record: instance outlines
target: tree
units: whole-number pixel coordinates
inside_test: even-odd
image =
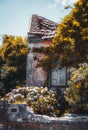
[[[55,57],[59,62],[62,66],[72,66],[77,67],[77,70],[70,72],[72,73],[72,77],[70,79],[68,86],[65,91],[65,96],[66,100],[69,104],[70,108],[70,112],[79,113],[88,113],[88,75],[88,64],[87,66],[86,64],[84,68],[82,65],[79,67],[77,66],[81,63],[83,64],[85,61],[87,64],[88,60],[88,0],[78,0],[77,4],[76,2],[74,6],[74,7],[69,15],[68,15],[63,19],[61,23],[58,27],[57,29],[57,33],[53,40],[53,44],[52,45],[54,52],[55,53],[57,54]]]
[[[52,41],[53,42],[50,47],[46,48],[45,49],[44,54],[45,52],[46,56],[40,63],[40,64],[47,73],[47,82],[49,83],[50,76],[51,70],[54,67],[58,65],[63,66],[77,66],[79,63],[88,62],[88,12],[88,1],[86,0],[78,0],[77,4],[76,2],[74,6],[74,7],[69,15],[66,16],[58,26],[56,35],[55,36]],[[58,63],[60,64],[55,64]]]
[[[42,63],[44,68],[50,72],[50,66],[51,66],[51,68],[55,67],[57,61],[62,66],[74,66],[78,67],[79,63],[81,63],[88,62],[88,0],[78,0],[77,4],[76,2],[74,6],[74,7],[69,15],[68,15],[62,20],[61,24],[58,25],[57,32],[50,47],[48,49],[49,54],[47,54],[47,58],[45,57],[47,59],[43,59]],[[83,76],[81,79],[79,78],[79,75],[81,74],[78,73],[80,68],[76,68],[79,69],[74,72],[75,73],[73,77],[76,75],[77,75],[75,81],[74,79],[71,85],[70,83],[67,89],[66,87],[65,96],[67,102],[68,102],[71,109],[70,110],[71,112],[80,113],[87,113],[88,109],[88,82],[87,73],[84,75]],[[87,66],[85,66],[84,70],[85,72],[88,68]],[[48,62],[53,64],[49,66]],[[78,80],[79,79],[79,81],[75,82],[76,79]],[[84,74],[83,70],[82,73],[83,74]],[[79,103],[79,107],[78,105]]]
[[[18,85],[22,85],[21,86],[25,84],[26,78],[26,56],[28,52],[27,43],[27,38],[25,39],[24,40],[21,36],[17,37],[5,35],[3,38],[3,43],[1,47],[0,48],[0,71],[1,69],[0,74],[0,79],[3,84],[4,85],[2,91],[3,89],[5,94],[6,93]]]
[[[76,2],[74,6],[74,7],[69,15],[66,16],[62,21],[60,25],[58,25],[57,32],[56,36],[54,37],[52,46],[54,46],[53,49],[55,53],[57,53],[56,57],[61,64],[66,65],[78,65],[78,63],[88,62],[88,0],[78,0],[77,4]]]

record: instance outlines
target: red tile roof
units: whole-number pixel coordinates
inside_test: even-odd
[[[46,38],[50,37],[48,38],[52,37],[51,38],[55,35],[57,26],[58,26],[58,24],[52,21],[40,16],[36,15],[32,15],[30,28],[29,29],[29,33],[33,35],[39,35],[43,38],[44,38],[48,37]]]

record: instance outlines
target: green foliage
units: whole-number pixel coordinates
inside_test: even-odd
[[[25,84],[26,76],[26,56],[28,52],[27,43],[27,38],[23,39],[21,36],[17,37],[5,35],[3,38],[3,43],[1,47],[0,48],[0,71],[1,69],[0,74],[0,81],[3,85],[2,94],[4,94],[9,91],[13,88],[17,86],[18,85],[23,85]],[[4,93],[3,91],[4,89]]]
[[[77,69],[71,69],[72,72],[70,80],[67,88],[66,89],[64,95],[65,93],[65,97],[67,101],[68,102],[70,107],[69,111],[72,112],[76,113],[79,114],[77,113],[83,114],[87,113],[88,115],[88,64],[84,63],[85,64],[80,64],[80,67]]]
[[[30,87],[20,87],[17,89],[13,89],[12,92],[9,93],[5,95],[6,96],[2,99],[10,101],[8,102],[10,103],[21,104],[19,103],[23,104],[21,103],[26,103],[33,109],[34,113],[39,114],[53,116],[59,116],[61,112],[60,106],[61,107],[56,95],[55,91],[49,90],[47,88],[39,87],[41,88],[32,86]]]

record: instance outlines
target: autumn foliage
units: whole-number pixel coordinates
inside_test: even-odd
[[[57,117],[55,116],[60,116],[62,109],[61,111],[61,106],[58,99],[56,95],[56,92],[52,90],[48,90],[48,89],[46,86],[45,88],[41,87],[29,86],[31,87],[19,87],[15,89],[12,90],[12,91],[5,95],[6,96],[2,99],[7,100],[10,102],[8,103],[19,104],[25,104],[25,103],[29,105],[32,109],[35,112],[33,113],[44,115],[52,116]]]
[[[58,54],[56,56],[58,60],[61,64],[67,65],[65,66],[72,65],[78,65],[78,63],[88,62],[88,0],[78,0],[77,4],[76,2],[74,6],[74,7],[70,13],[70,14],[65,17],[62,21],[60,25],[58,25],[57,31],[56,35],[53,40],[53,44],[52,44],[54,52]]]
[[[23,86],[25,84],[26,80],[26,56],[28,52],[27,43],[27,38],[23,39],[21,36],[17,37],[14,36],[4,35],[3,40],[2,46],[0,48],[0,85],[1,83],[0,88],[2,91],[0,92],[1,94],[2,95],[6,93],[18,85],[22,85]]]
[[[88,115],[88,64],[84,63],[82,64],[80,64],[78,69],[73,68],[69,71],[71,71],[71,77],[68,83],[68,87],[66,89],[64,93],[64,95],[66,99],[69,104],[69,111],[75,113],[83,114],[84,112],[84,114],[87,113]]]

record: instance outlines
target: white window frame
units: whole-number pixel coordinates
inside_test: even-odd
[[[66,67],[62,67],[64,68],[56,68],[52,69],[51,76],[51,85],[54,86],[66,86],[67,81],[66,72]],[[62,80],[62,81],[61,82],[61,80]]]

